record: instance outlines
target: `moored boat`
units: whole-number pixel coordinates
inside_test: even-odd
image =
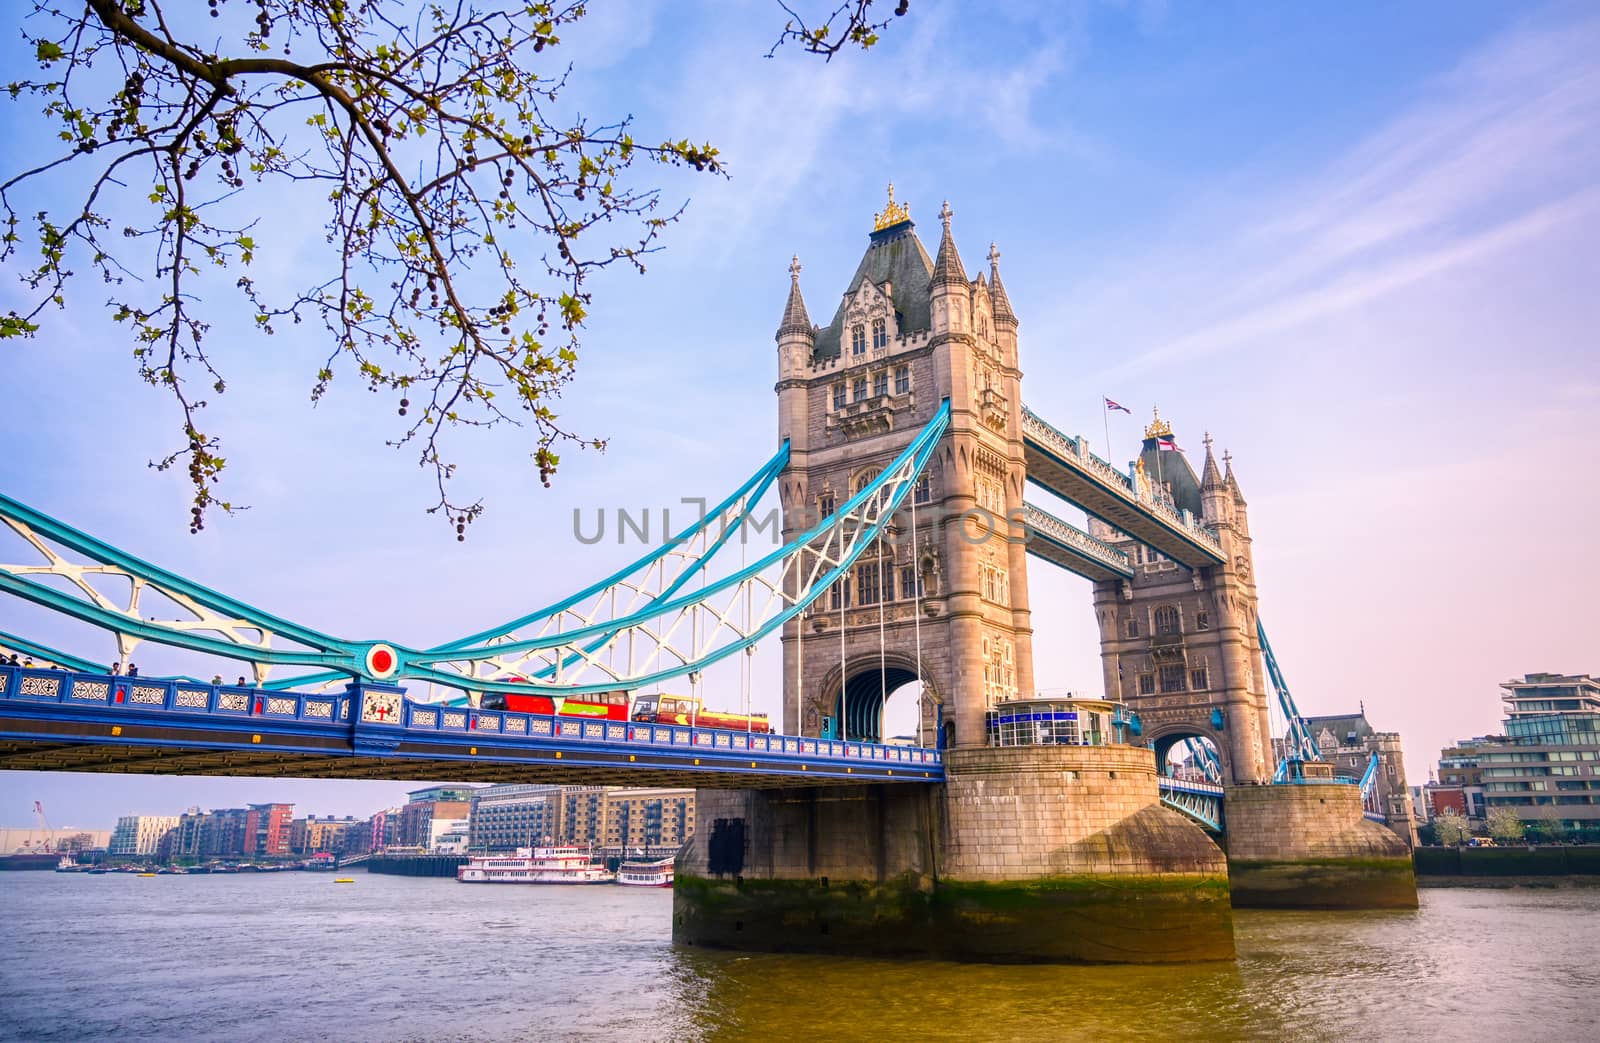
[[[672,887],[674,879],[675,858],[669,857],[664,859],[652,861],[624,861],[619,865],[616,876],[616,884],[630,886],[668,888]]]
[[[587,884],[612,882],[615,875],[595,863],[587,848],[562,847],[519,848],[514,855],[470,855],[467,863],[457,868],[458,882],[553,884]]]

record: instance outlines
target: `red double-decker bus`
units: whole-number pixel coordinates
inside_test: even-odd
[[[582,693],[563,697],[558,712],[554,696],[535,693],[484,693],[479,706],[487,710],[501,710],[527,713],[625,721],[629,719],[629,698],[625,690],[595,693]],[[528,683],[524,677],[512,676],[504,679],[513,683]]]
[[[635,698],[632,719],[641,723],[653,723],[765,733],[772,731],[767,716],[759,713],[747,714],[707,709],[698,697],[663,694],[642,694]]]

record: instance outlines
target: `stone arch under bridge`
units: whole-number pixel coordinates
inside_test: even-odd
[[[1152,728],[1147,723],[1143,743],[1154,752],[1157,773],[1167,774],[1167,759],[1172,748],[1187,739],[1192,738],[1205,739],[1211,744],[1220,761],[1224,779],[1232,779],[1229,751],[1225,738],[1220,731],[1209,724],[1192,720],[1165,724]]]
[[[918,674],[916,657],[899,651],[885,650],[881,655],[877,653],[852,655],[845,662],[845,684],[841,692],[839,663],[835,662],[823,676],[817,688],[807,693],[806,704],[808,723],[813,718],[819,723],[822,715],[829,715],[844,726],[842,734],[852,740],[880,742],[885,738],[883,724],[886,699],[905,686],[920,681],[928,684],[928,677]],[[933,739],[931,734],[924,737],[931,746]]]

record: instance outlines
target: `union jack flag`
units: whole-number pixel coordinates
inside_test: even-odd
[[[1131,410],[1124,406],[1109,398],[1104,398],[1105,408],[1111,411],[1119,411],[1125,413],[1131,414]]]

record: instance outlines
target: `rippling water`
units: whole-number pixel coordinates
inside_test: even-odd
[[[613,887],[464,886],[448,880],[361,875],[343,886],[324,874],[165,877],[97,876],[0,872],[0,1036],[7,1039],[446,1040],[708,1040],[741,1038],[1050,1040],[1189,1039],[1595,1039],[1600,1018],[1600,890],[1424,890],[1420,911],[1371,913],[1236,913],[1238,962],[1174,967],[1018,967],[679,951],[670,946],[671,892]]]

